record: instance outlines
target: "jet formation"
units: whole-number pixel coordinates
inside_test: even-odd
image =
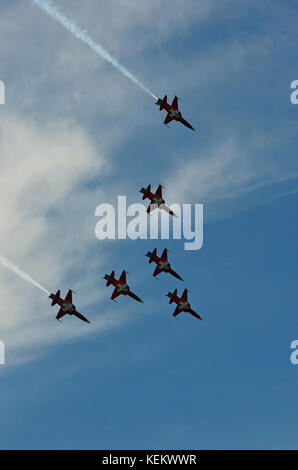
[[[132,291],[127,283],[127,271],[123,270],[119,278],[115,277],[114,269],[110,274],[105,274],[103,278],[106,282],[106,287],[112,285],[114,289],[110,299],[116,301],[115,299],[121,295],[130,297],[143,304],[143,300]],[[157,253],[157,248],[154,248],[153,251],[148,251],[145,255],[149,260],[149,264],[155,263],[156,266],[152,275],[155,279],[162,273],[170,274],[173,277],[183,282],[183,278],[172,268],[168,258],[168,251],[165,247],[159,257]],[[57,304],[61,307],[55,319],[60,320],[66,315],[73,315],[85,322],[90,323],[88,319],[78,312],[72,300],[72,295],[73,291],[69,290],[65,298],[61,298],[60,290],[55,294],[50,294],[49,298],[53,300],[51,306]],[[170,214],[177,217],[166,204],[162,196],[162,185],[159,185],[155,193],[151,191],[150,183],[145,190],[143,187],[140,191],[143,195],[143,200],[148,198],[151,203],[146,212],[150,214],[151,210],[156,209],[164,210]],[[183,312],[189,313],[196,318],[202,320],[202,317],[192,309],[188,301],[188,291],[186,288],[180,298],[177,294],[177,288],[166,295],[170,298],[169,304],[175,302],[177,306],[172,316],[176,317]]]
[[[115,273],[113,270],[110,275],[106,274],[103,278],[107,281],[106,286],[113,285],[114,289],[111,298],[113,300],[121,295],[127,295],[136,300],[142,303],[144,302],[137,295],[132,292],[126,282],[126,272],[124,269],[118,281],[115,277]],[[157,256],[157,249],[155,248],[152,252],[148,252],[145,256],[149,258],[149,264],[155,262],[157,265],[153,274],[154,277],[163,272],[169,273],[176,278],[183,281],[180,275],[173,271],[168,261],[167,255],[168,251],[165,247],[160,257]],[[202,320],[202,317],[192,309],[190,304],[188,301],[188,289],[185,289],[181,297],[177,296],[177,288],[173,292],[169,292],[166,296],[170,298],[169,304],[175,302],[177,305],[173,315],[175,317],[183,312],[189,313],[196,318]]]
[[[124,75],[146,92],[156,101],[155,104],[159,107],[160,111],[165,110],[167,114],[164,121],[166,126],[174,120],[181,123],[185,126],[194,131],[195,130],[191,124],[184,119],[178,105],[178,98],[176,95],[171,104],[168,103],[166,94],[162,99],[157,97],[124,67],[105,50],[101,45],[95,43],[87,33],[79,28],[68,18],[59,11],[56,6],[49,4],[52,2],[41,2],[38,0],[33,0],[36,5],[40,7],[43,11],[57,21],[95,52],[115,67]],[[86,323],[90,323],[88,319],[76,310],[72,297],[73,291],[69,290],[64,300],[59,289],[55,294],[49,292],[36,282],[28,275],[20,270],[18,267],[7,262],[3,256],[0,260],[4,265],[42,290],[47,293],[52,301],[51,306],[59,305],[60,308],[55,318],[59,321],[66,315],[75,316]],[[142,299],[132,292],[126,281],[126,272],[124,269],[119,279],[115,279],[115,273],[113,270],[110,275],[106,274],[103,278],[107,281],[106,286],[114,285],[114,290],[110,299],[114,300],[121,295],[128,296],[137,301],[143,303]],[[149,251],[146,255],[149,259],[149,264],[155,263],[156,267],[153,273],[154,278],[163,272],[167,273],[179,280],[183,281],[180,275],[173,270],[168,260],[168,252],[165,248],[160,257],[157,254],[156,248],[151,252]],[[148,215],[153,210],[157,208],[165,211],[171,215],[177,217],[177,215],[166,205],[161,193],[163,188],[160,184],[154,194],[151,190],[150,183],[147,188],[143,188],[139,191],[143,194],[143,200],[149,199],[150,203],[147,209]],[[170,292],[166,295],[170,298],[169,304],[175,302],[177,306],[173,314],[175,318],[182,312],[188,312],[196,318],[202,320],[201,316],[192,309],[188,301],[188,291],[186,288],[180,298],[177,294],[177,288],[174,292]]]

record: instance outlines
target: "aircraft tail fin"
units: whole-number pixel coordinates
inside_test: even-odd
[[[175,289],[172,294],[170,299],[169,304],[173,303],[177,297],[177,289]]]
[[[111,273],[108,280],[107,281],[106,286],[108,286],[112,284],[113,280],[115,280],[114,274],[115,276],[115,271],[111,271],[113,272]]]
[[[152,192],[151,191],[151,184],[149,184],[145,191],[143,195],[142,200],[144,200],[148,197],[148,193]]]
[[[60,290],[58,290],[54,297],[52,301],[51,306],[53,306],[58,303],[58,302],[60,299],[60,292],[61,294]]]
[[[165,95],[160,105],[160,110],[164,109],[167,104],[167,95]]]
[[[151,256],[149,260],[149,264],[151,264],[154,260],[155,256],[156,258],[157,253],[157,249],[155,248],[151,254]]]

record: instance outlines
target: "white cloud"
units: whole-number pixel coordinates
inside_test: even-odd
[[[285,170],[279,163],[275,163],[269,158],[265,156],[263,136],[260,134],[256,140],[254,136],[247,139],[245,148],[237,137],[226,138],[218,144],[199,152],[195,157],[184,160],[177,153],[175,162],[180,164],[173,165],[174,169],[168,174],[166,182],[167,190],[167,200],[171,202],[181,201],[191,203],[214,203],[236,199],[259,190],[265,189],[275,185],[294,182],[298,179],[298,173],[292,169]],[[276,143],[272,141],[265,146],[267,151]],[[222,206],[218,206],[218,216],[223,217]],[[212,210],[212,218],[217,211]],[[242,205],[244,210],[247,205]]]
[[[204,155],[199,155],[194,159],[190,159],[181,163],[168,177],[167,183],[169,198],[174,201],[179,200],[190,202],[199,197],[201,201],[208,200],[224,195],[226,190],[238,187],[250,181],[254,175],[253,169],[249,167],[247,158],[243,152],[238,147],[234,140],[230,139],[218,145]]]
[[[0,144],[1,166],[2,170],[0,176],[1,193],[0,208],[2,220],[0,242],[4,254],[47,288],[53,290],[65,285],[65,275],[77,270],[84,278],[73,287],[85,287],[84,296],[77,299],[78,306],[85,307],[93,302],[98,303],[101,297],[102,287],[92,291],[94,281],[90,281],[95,272],[97,280],[100,260],[93,264],[87,251],[94,239],[90,222],[93,192],[87,193],[85,186],[91,176],[99,175],[103,168],[105,158],[103,154],[99,155],[83,129],[73,123],[57,122],[50,126],[44,126],[12,114],[3,114],[0,118],[1,139]],[[101,330],[123,323],[126,314],[115,317],[112,311],[105,315],[96,308],[96,315],[91,311],[92,330],[74,319],[68,323],[65,329],[54,321],[55,311],[49,309],[49,301],[43,293],[1,266],[0,301],[0,319],[1,339],[6,341],[8,357],[19,358],[20,351],[29,350],[30,356],[41,347],[56,341],[62,341],[88,332]],[[84,271],[84,261],[88,260],[88,270]]]

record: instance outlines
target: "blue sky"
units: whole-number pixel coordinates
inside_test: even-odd
[[[297,77],[297,6],[294,2],[244,1],[177,1],[157,0],[150,2],[112,0],[108,2],[57,0],[56,4],[158,95],[181,96],[181,110],[198,131],[194,133],[174,122],[169,130],[161,124],[164,117],[146,94],[27,1],[13,1],[0,6],[0,44],[1,78],[6,84],[6,105],[0,107],[1,208],[2,216],[1,251],[50,290],[73,288],[79,294],[75,299],[78,308],[93,322],[86,326],[72,318],[59,325],[44,293],[1,268],[0,305],[0,339],[5,340],[7,365],[0,367],[0,447],[4,449],[61,448],[297,448],[297,370],[290,362],[290,343],[297,337],[297,144],[297,107],[290,103],[290,84]],[[113,203],[118,194],[126,194],[130,202],[138,202],[140,186],[164,184],[169,202],[204,202],[204,247],[197,252],[183,251],[183,241],[98,241],[94,235],[96,206],[103,201]],[[114,305],[101,277],[113,269],[129,271],[128,283],[145,302],[142,306],[123,297]],[[184,284],[163,276],[156,282],[144,254],[155,247],[160,251],[166,246],[171,250],[170,261],[185,280]],[[191,305],[204,317],[203,323],[185,314],[175,321],[164,294],[174,288],[189,288]]]

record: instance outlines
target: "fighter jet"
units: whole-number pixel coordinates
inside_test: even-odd
[[[185,289],[180,299],[177,295],[177,289],[175,289],[173,293],[169,292],[166,296],[170,298],[169,304],[170,304],[174,302],[178,305],[177,306],[173,314],[174,318],[175,317],[182,312],[190,313],[192,315],[198,319],[203,320],[201,316],[194,311],[191,307],[188,301],[188,291],[189,290]]]
[[[180,280],[183,281],[179,274],[178,274],[173,270],[172,269],[170,264],[168,261],[168,253],[166,247],[163,251],[161,257],[157,257],[157,249],[155,248],[152,252],[148,252],[145,256],[149,258],[149,263],[150,265],[153,261],[157,265],[154,271],[153,276],[155,277],[162,272],[165,272],[170,274]]]
[[[114,276],[115,274],[114,270],[110,275],[106,274],[104,277],[105,280],[107,280],[106,286],[108,286],[112,284],[115,288],[112,294],[111,299],[113,300],[120,295],[128,295],[134,299],[142,303],[144,302],[137,296],[137,295],[132,292],[126,282],[126,271],[123,270],[123,271],[118,281]]]
[[[170,210],[170,208],[165,205],[165,201],[162,197],[162,189],[163,189],[162,185],[159,185],[155,193],[151,193],[151,185],[149,184],[147,188],[142,188],[139,192],[143,194],[142,200],[144,200],[148,198],[150,200],[150,204],[147,209],[147,213],[149,213],[153,210],[157,208],[164,210],[170,214],[171,215],[177,217],[177,216],[174,212]]]
[[[175,96],[171,105],[167,102],[167,95],[165,95],[163,99],[158,98],[157,102],[154,104],[158,105],[160,110],[166,109],[167,115],[164,121],[164,124],[167,125],[173,120],[179,121],[187,127],[194,131],[195,130],[191,125],[191,124],[184,119],[179,109],[178,108],[178,98],[179,97]]]
[[[67,314],[70,315],[74,315],[80,319],[85,322],[90,323],[90,321],[77,311],[75,306],[72,302],[72,290],[69,290],[64,300],[60,296],[60,290],[58,290],[56,294],[52,294],[48,297],[53,300],[52,301],[51,306],[53,306],[57,304],[61,307],[56,317],[56,319],[60,321],[60,320],[63,316]]]

